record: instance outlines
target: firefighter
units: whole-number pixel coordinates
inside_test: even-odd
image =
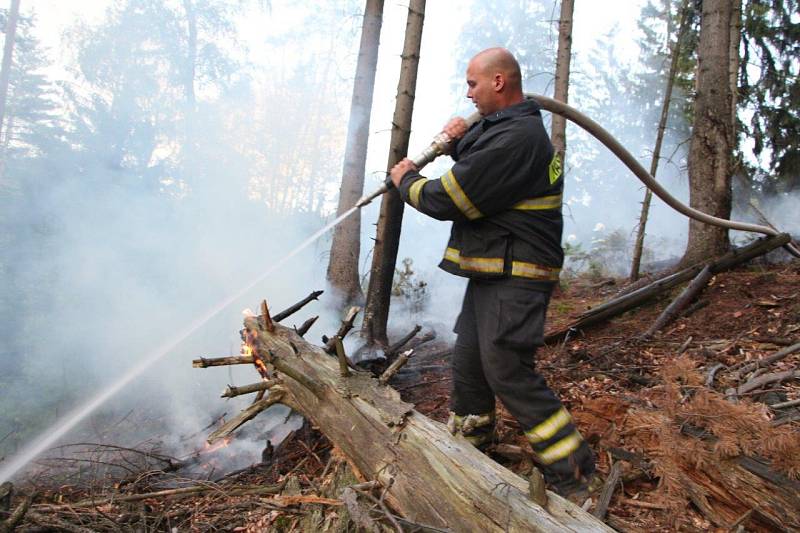
[[[550,487],[580,504],[588,497],[587,482],[595,468],[593,454],[557,397],[534,367],[535,348],[542,345],[546,310],[564,259],[561,245],[563,180],[560,162],[545,131],[538,104],[523,97],[519,64],[510,52],[502,48],[485,49],[470,60],[466,73],[467,95],[483,118],[468,129],[462,118],[453,118],[442,131],[456,141],[451,155],[456,164],[438,179],[423,178],[409,159],[404,159],[391,169],[390,176],[404,201],[423,213],[437,219],[453,221],[450,238],[439,268],[470,279],[454,330],[457,335],[452,361],[453,381],[450,427],[483,449],[493,441],[496,395],[521,425]]]

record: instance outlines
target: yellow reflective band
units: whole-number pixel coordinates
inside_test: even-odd
[[[561,193],[557,195],[545,196],[536,198],[532,198],[524,200],[513,206],[512,208],[518,210],[544,210],[557,209],[561,207],[563,198]]]
[[[460,259],[460,254],[459,250],[452,248],[448,247],[445,252],[444,259],[458,264]]]
[[[525,433],[528,440],[534,444],[542,442],[554,436],[558,431],[564,427],[571,421],[571,417],[565,408],[561,407],[557,412],[552,415],[546,420]]]
[[[464,270],[489,273],[503,273],[505,263],[503,258],[489,258],[469,257],[461,256],[459,260],[459,266]]]
[[[468,257],[460,255],[460,251],[454,248],[449,247],[445,250],[444,259],[457,264],[460,269],[478,272],[489,273],[502,273],[504,270],[505,260],[502,258]]]
[[[549,165],[548,171],[550,184],[552,185],[561,177],[562,171],[561,159],[558,153],[555,153]]]
[[[409,190],[409,201],[413,207],[418,208],[419,206],[419,198],[423,187],[428,180],[425,178],[421,178],[412,184]]]
[[[451,169],[450,171],[441,177],[441,181],[447,193],[458,209],[470,220],[474,220],[483,216],[480,212],[469,199],[457,181]]]
[[[571,454],[580,446],[582,439],[579,433],[576,431],[539,453],[535,453],[542,463],[548,465],[565,458]]]
[[[512,276],[524,277],[531,279],[551,281],[558,281],[560,272],[561,269],[557,267],[549,267],[521,261],[512,261]]]

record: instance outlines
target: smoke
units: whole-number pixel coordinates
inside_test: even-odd
[[[316,11],[319,38],[298,43],[288,39],[266,45],[279,56],[257,58],[276,78],[243,67],[205,93],[199,88],[197,110],[190,122],[178,105],[182,92],[164,89],[153,109],[139,108],[161,116],[128,119],[115,114],[125,94],[86,96],[93,88],[74,64],[65,86],[81,85],[79,98],[69,101],[70,91],[64,92],[65,122],[73,121],[74,149],[46,162],[55,174],[28,186],[27,209],[16,209],[14,226],[23,230],[3,253],[3,263],[12,265],[14,291],[22,300],[2,299],[3,313],[15,316],[15,328],[3,327],[8,349],[3,351],[3,407],[0,420],[0,454],[7,458],[28,448],[33,438],[125,375],[209,310],[219,312],[93,413],[61,441],[157,445],[163,452],[180,458],[202,448],[210,423],[226,412],[228,419],[250,403],[248,398],[219,399],[225,384],[243,385],[260,379],[250,366],[192,369],[192,358],[232,355],[239,352],[243,308],[256,309],[264,297],[275,313],[323,286],[328,243],[319,240],[225,308],[214,308],[282,260],[330,219],[330,184],[336,185],[341,167],[348,89],[329,90],[329,79],[353,78],[357,34],[350,6]],[[287,426],[285,409],[277,407],[260,416],[257,430],[244,431],[241,441],[232,442],[228,469],[259,462],[266,437],[275,444],[298,423],[294,417]],[[324,298],[284,322],[297,325],[314,313],[323,315],[308,335],[313,340],[337,328],[339,317],[324,308]],[[260,19],[280,26],[282,17],[297,18],[297,12],[276,3],[271,12],[258,12]],[[115,16],[111,11],[96,27],[83,25],[68,35],[96,33]],[[143,65],[133,62],[116,72],[120,79],[135,79]],[[119,38],[124,40],[129,19],[120,19]],[[7,175],[16,180],[17,167],[10,165]],[[298,50],[294,63],[280,60]],[[134,97],[130,105],[145,105]],[[65,46],[80,46],[72,39]]]

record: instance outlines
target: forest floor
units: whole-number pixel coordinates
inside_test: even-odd
[[[714,486],[731,482],[715,480],[706,465],[746,455],[768,458],[779,482],[797,488],[800,406],[768,407],[800,398],[800,374],[784,374],[790,378],[771,382],[741,394],[732,402],[730,389],[759,377],[800,369],[800,352],[792,354],[754,373],[739,373],[736,369],[800,342],[800,260],[778,265],[750,264],[714,277],[699,299],[707,303],[667,326],[663,332],[647,340],[640,338],[677,291],[539,351],[536,365],[565,403],[598,457],[598,477],[605,481],[614,462],[621,465],[621,482],[613,493],[605,520],[616,529],[628,531],[770,531],[781,525],[793,530],[794,518],[774,517],[782,512],[737,496],[738,488]],[[265,456],[265,462],[213,479],[164,483],[167,468],[143,470],[97,488],[75,483],[65,486],[39,485],[30,508],[20,523],[19,531],[170,531],[260,531],[355,530],[346,513],[340,487],[355,482],[344,459],[319,432],[306,425]],[[449,361],[451,347],[440,340],[423,344],[392,383],[421,413],[445,423],[450,392]],[[563,327],[583,311],[611,298],[622,286],[621,280],[577,278],[563,284],[551,300],[548,331]],[[497,440],[522,453],[489,455],[524,476],[534,464],[517,424],[501,407]],[[687,489],[690,480],[702,477],[705,489],[702,496]],[[687,427],[700,428],[710,440],[686,433]],[[18,494],[11,503],[11,511],[23,500]],[[187,485],[186,492],[170,492]]]

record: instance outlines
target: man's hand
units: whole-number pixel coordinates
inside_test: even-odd
[[[413,170],[415,171],[418,170],[411,160],[407,158],[403,159],[390,169],[390,176],[393,183],[396,188],[399,187],[402,178],[408,171]]]
[[[459,139],[464,136],[468,129],[467,124],[464,118],[460,117],[454,117],[445,125],[442,131],[452,140]]]

